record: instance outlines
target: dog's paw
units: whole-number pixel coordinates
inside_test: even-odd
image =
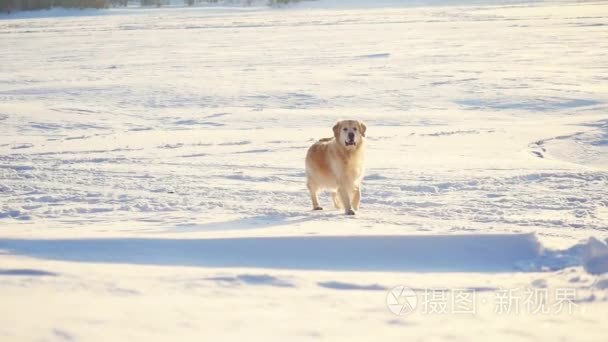
[[[323,210],[323,208],[319,206],[318,207],[314,207],[313,210]]]
[[[355,215],[356,213],[353,209],[349,209],[345,211],[345,214],[348,215]]]

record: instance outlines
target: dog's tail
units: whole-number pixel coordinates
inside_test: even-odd
[[[334,139],[332,138],[322,138],[317,142],[328,142]]]

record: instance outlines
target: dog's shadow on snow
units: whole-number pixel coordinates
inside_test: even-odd
[[[0,269],[0,276],[31,276],[29,277],[38,276],[57,276],[58,274],[56,273],[43,270],[33,269]]]
[[[307,236],[220,238],[197,239],[129,238],[58,239],[0,239],[0,250],[7,253],[45,259],[81,262],[218,267],[358,271],[448,272],[511,272],[517,270],[539,270],[529,267],[545,258],[542,246],[532,234],[488,234],[482,235],[379,236]]]
[[[160,231],[166,233],[185,233],[194,232],[217,231],[240,230],[258,229],[279,226],[292,225],[317,220],[323,219],[324,216],[316,215],[309,215],[305,216],[299,215],[289,215],[267,214],[269,215],[264,215],[240,218],[228,221],[201,223],[203,224],[193,223],[189,223],[179,224],[173,227]]]

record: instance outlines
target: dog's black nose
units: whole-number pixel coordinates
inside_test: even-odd
[[[350,140],[354,140],[354,134],[355,133],[351,132],[349,134],[348,132],[348,137]]]

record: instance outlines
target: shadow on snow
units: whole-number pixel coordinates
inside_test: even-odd
[[[489,235],[380,236],[322,236],[222,238],[206,239],[111,238],[79,239],[0,239],[0,249],[13,254],[46,259],[81,262],[214,267],[241,267],[264,268],[354,271],[473,272],[506,272],[527,269],[545,257],[545,252],[533,234],[497,234]]]

